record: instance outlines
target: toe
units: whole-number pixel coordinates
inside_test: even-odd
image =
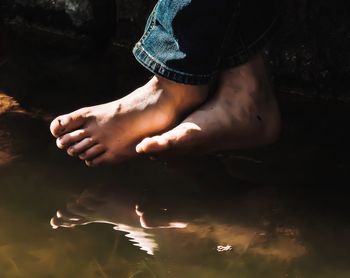
[[[56,140],[57,147],[61,149],[65,149],[74,144],[81,141],[89,136],[88,132],[84,129],[78,129],[80,130],[76,130],[70,133],[68,133],[60,137]]]
[[[61,119],[62,117],[66,117],[64,116],[59,116],[52,121],[50,125],[50,130],[53,136],[57,138],[58,137],[62,134],[64,134],[64,127],[62,126]]]
[[[65,134],[72,131],[73,130],[82,126],[85,122],[87,117],[88,111],[86,108],[83,108],[73,112],[69,114],[63,115],[58,117],[52,121],[50,126],[50,130],[52,134],[56,138]]]
[[[102,154],[103,155],[101,155],[89,160],[90,159],[85,160],[85,164],[90,167],[95,167],[99,166],[103,164],[107,161],[108,161],[108,160],[107,156]]]
[[[82,160],[86,160],[90,161],[97,157],[105,152],[105,147],[103,145],[99,144],[93,146],[84,152],[79,155],[79,158]]]
[[[149,138],[144,139],[136,148],[137,153],[144,153],[157,152],[168,149],[171,145],[171,142],[175,141],[174,140],[174,138],[171,138],[171,132],[167,132],[159,136],[156,136]]]
[[[76,156],[81,154],[96,144],[94,140],[90,137],[86,137],[88,138],[85,138],[79,142],[69,147],[67,151],[68,155],[72,156]]]
[[[107,165],[113,163],[113,165],[116,165],[121,163],[129,159],[134,156],[134,152],[130,153],[121,153],[121,152],[116,155],[109,151],[105,151],[100,155],[94,157],[94,158],[85,160],[86,165],[90,167],[95,167],[103,165]]]
[[[187,142],[193,138],[194,134],[198,134],[201,130],[199,126],[193,123],[182,123],[173,129],[159,136],[156,136],[149,138],[144,139],[141,143],[137,145],[136,150],[139,153],[150,153],[159,152],[175,148],[181,148]]]
[[[150,138],[150,137],[148,137],[144,139],[136,146],[136,152],[140,154],[145,153],[147,152],[145,151],[148,147],[149,146],[155,143],[154,137]]]

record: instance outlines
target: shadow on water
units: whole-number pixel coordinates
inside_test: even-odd
[[[87,104],[122,95],[148,77],[143,70],[136,70],[130,55],[122,48],[107,51],[101,59],[81,60],[70,59],[62,60],[64,67],[39,62],[35,71],[22,67],[22,72],[16,70],[24,63],[27,67],[31,64],[14,56],[0,69],[1,88],[7,91],[0,94],[0,277],[335,277],[349,277],[350,222],[348,204],[349,165],[346,126],[349,104],[328,103],[302,99],[294,95],[279,94],[285,125],[282,140],[276,145],[255,150],[222,153],[205,157],[168,161],[151,161],[147,158],[140,158],[117,167],[92,169],[58,151],[48,131],[49,120],[56,114]],[[18,102],[8,95],[14,96],[22,106]]]

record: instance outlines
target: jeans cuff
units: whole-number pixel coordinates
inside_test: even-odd
[[[138,42],[133,49],[133,53],[137,61],[141,64],[152,73],[173,81],[179,83],[190,85],[204,85],[210,83],[214,75],[214,74],[210,75],[210,74],[206,75],[194,74],[187,73],[172,69],[158,61],[156,57],[152,57],[142,44],[141,42]]]

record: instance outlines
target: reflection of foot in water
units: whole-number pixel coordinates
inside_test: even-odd
[[[116,162],[120,162],[136,155],[135,146],[142,138],[162,132],[172,127],[179,120],[199,105],[203,103],[207,96],[208,86],[193,86],[180,84],[155,76],[147,84],[121,99],[105,104],[81,109],[66,115],[60,116],[51,123],[51,132],[57,138],[57,146],[62,149],[66,149],[68,154],[72,156],[79,156],[80,159],[85,160],[88,166],[94,166],[105,163]]]
[[[215,96],[189,116],[179,125],[173,129],[157,136],[147,138],[137,145],[137,151],[140,153],[151,153],[167,151],[176,151],[176,154],[192,152],[201,153],[206,153],[212,151],[253,147],[273,143],[279,135],[280,125],[280,118],[277,103],[271,87],[266,67],[262,56],[258,55],[248,63],[238,67],[230,69],[221,73],[218,87]]]
[[[217,193],[212,193],[215,204],[211,204],[209,199],[198,200],[194,203],[191,199],[172,200],[170,196],[165,196],[160,207],[159,202],[152,200],[152,196],[147,198],[147,203],[141,203],[136,211],[132,199],[122,194],[114,194],[114,190],[106,190],[100,197],[92,192],[85,192],[74,202],[69,203],[66,208],[57,212],[56,216],[51,219],[52,228],[65,227],[71,228],[92,223],[106,223],[114,225],[116,230],[125,232],[134,244],[149,254],[153,254],[159,249],[159,255],[179,259],[200,257],[204,254],[212,253],[214,249],[218,252],[230,251],[236,254],[251,254],[270,257],[286,261],[305,255],[305,248],[298,241],[298,230],[294,228],[267,226],[256,220],[267,217],[269,209],[265,210],[261,209],[265,206],[266,200],[260,197],[261,194],[255,194],[238,203],[234,196],[222,196]],[[256,212],[253,220],[251,210]],[[169,198],[168,207],[165,199]]]
[[[78,199],[67,204],[66,208],[57,211],[56,215],[51,220],[51,226],[55,229],[60,227],[71,228],[81,225],[85,225],[95,223],[103,223],[113,225],[115,230],[124,232],[133,244],[151,255],[158,249],[158,245],[155,240],[153,235],[148,229],[151,228],[146,226],[141,213],[136,208],[134,200],[126,195],[109,192],[109,194],[99,196],[99,194],[87,191],[84,191],[79,197]],[[168,224],[157,228],[180,228],[184,227],[184,224],[180,223],[166,223]]]

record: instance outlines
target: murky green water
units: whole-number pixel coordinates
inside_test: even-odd
[[[54,92],[55,85],[51,92],[53,100],[50,105],[46,96],[34,94],[28,106],[40,103],[46,109],[45,113],[24,114],[9,98],[2,98],[0,112],[8,111],[0,116],[0,277],[10,278],[15,277],[193,277],[303,277],[307,278],[350,277],[350,223],[348,203],[349,166],[348,153],[344,143],[335,144],[330,137],[345,141],[342,135],[343,124],[325,140],[310,142],[309,138],[324,138],[317,132],[326,130],[334,124],[316,125],[311,114],[306,126],[300,115],[287,122],[286,137],[290,138],[271,148],[244,152],[226,153],[209,157],[168,162],[151,160],[144,158],[111,168],[92,169],[58,151],[48,133],[49,110],[61,111],[69,110],[72,103],[96,101],[92,98],[80,98],[60,99]],[[336,110],[318,106],[323,115]],[[293,126],[301,126],[297,138],[293,132]],[[301,114],[303,104],[294,108]],[[51,88],[48,82],[43,88]],[[284,111],[290,111],[284,103]]]
[[[66,157],[57,152],[53,143],[26,149],[16,160],[1,167],[0,172],[0,277],[350,277],[350,269],[348,253],[350,225],[347,210],[347,197],[330,188],[327,195],[324,189],[294,187],[251,184],[237,180],[227,173],[219,156],[185,162],[167,163],[157,161],[141,160],[117,167],[99,170],[86,168],[79,162]]]

